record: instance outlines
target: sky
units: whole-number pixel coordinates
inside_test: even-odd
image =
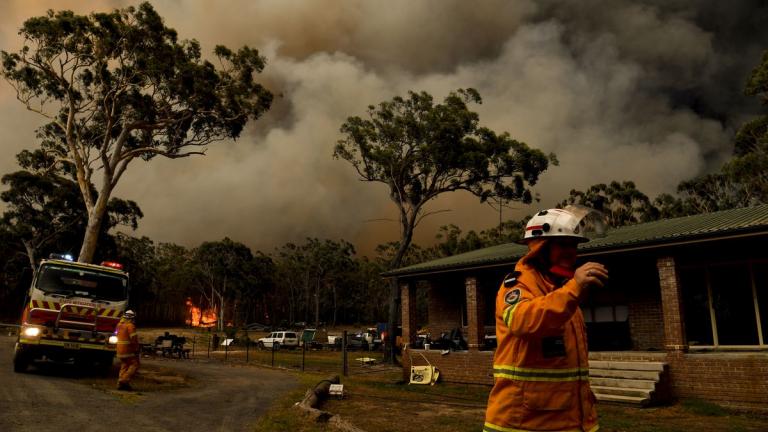
[[[761,110],[757,100],[742,95],[746,78],[768,45],[768,6],[762,1],[629,0],[536,1],[530,0],[334,1],[167,0],[151,2],[169,27],[176,29],[181,39],[197,39],[208,54],[219,43],[234,49],[247,44],[266,56],[267,66],[257,79],[277,96],[268,115],[250,124],[238,140],[212,144],[204,157],[132,163],[113,194],[136,201],[145,213],[135,234],[191,247],[227,236],[262,251],[310,237],[350,240],[362,254],[371,254],[376,244],[399,239],[395,208],[384,185],[361,182],[350,164],[332,157],[340,126],[350,116],[365,115],[366,107],[412,91],[427,91],[440,101],[452,90],[470,87],[479,90],[484,102],[474,107],[482,124],[558,157],[561,164],[546,171],[534,188],[542,201],[504,210],[503,218],[519,218],[565,199],[571,189],[583,190],[596,183],[631,180],[650,197],[674,192],[678,182],[716,170],[731,155],[734,130]],[[425,219],[416,232],[415,243],[431,244],[439,226],[453,223],[465,230],[482,230],[498,224],[499,213],[467,193],[456,192],[430,202],[427,211],[448,210]],[[36,114],[26,111],[7,82],[0,81],[0,175],[17,170],[14,154],[37,145],[34,129],[44,122]],[[26,18],[43,15],[47,9],[70,9],[82,14],[138,4],[124,1],[25,1],[0,3],[0,50],[17,51],[23,43],[16,32]]]

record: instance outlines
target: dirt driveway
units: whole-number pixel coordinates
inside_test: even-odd
[[[210,362],[194,360],[143,360],[144,377],[136,380],[136,392],[125,393],[112,390],[116,378],[103,379],[78,371],[71,365],[41,365],[24,374],[13,373],[11,363],[14,338],[3,335],[0,339],[0,431],[17,432],[74,431],[78,432],[97,431],[119,432],[124,431],[248,431],[259,416],[265,413],[274,399],[298,386],[296,379],[287,373],[252,367],[233,366],[214,361]]]

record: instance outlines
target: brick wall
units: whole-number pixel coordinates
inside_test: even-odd
[[[737,409],[764,412],[768,412],[768,353],[684,353],[677,351],[670,354],[633,352],[590,352],[590,360],[641,361],[666,361],[668,365],[670,383],[674,396],[678,398],[695,398],[710,401],[717,404]],[[422,354],[440,370],[442,381],[456,383],[493,385],[492,370],[493,352],[483,351],[451,352],[445,355],[436,350],[429,351],[413,350],[403,357],[403,377],[407,382],[412,359],[414,365],[426,365],[427,363],[418,353]]]
[[[657,267],[659,275],[664,329],[664,342],[666,350],[686,350],[685,330],[679,279],[674,258],[670,257],[662,257],[657,260]]]
[[[768,353],[686,353],[676,352],[668,356],[674,394],[678,397],[704,399],[725,406],[740,409],[768,412]]]
[[[664,350],[664,328],[661,324],[663,320],[662,305],[658,293],[643,293],[630,299],[628,304],[629,310],[629,322],[633,349],[642,351],[647,350]]]
[[[466,334],[469,350],[478,349],[482,346],[484,339],[484,318],[485,314],[484,307],[484,299],[476,278],[472,277],[467,277],[465,281],[466,294],[467,324]]]
[[[768,413],[768,353],[763,352],[749,353],[684,353],[680,351],[673,351],[668,354],[662,353],[622,352],[590,352],[590,360],[637,361],[662,361],[668,363],[669,381],[673,396],[677,398],[695,398],[709,401],[720,405],[738,409]]]
[[[418,329],[416,326],[416,296],[414,284],[400,282],[401,297],[402,333],[401,343],[412,344],[416,336]]]
[[[412,350],[403,356],[403,378],[408,382],[411,364],[419,366],[428,364],[420,354],[424,355],[432,365],[436,366],[440,372],[440,379],[445,382],[471,384],[493,384],[493,351],[463,351],[453,352],[443,355],[437,350],[426,351],[422,350]]]

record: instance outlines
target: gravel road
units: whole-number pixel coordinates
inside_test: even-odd
[[[119,392],[98,383],[98,378],[76,373],[72,365],[33,368],[21,375],[12,371],[12,355],[14,338],[3,335],[0,339],[0,432],[68,432],[107,431],[112,432],[179,431],[248,431],[259,416],[265,413],[273,399],[299,386],[296,379],[287,373],[252,367],[234,366],[215,361],[179,360],[142,360],[148,371],[153,368],[167,370],[192,378],[192,385],[166,390],[141,391],[138,380],[136,387],[137,392]]]

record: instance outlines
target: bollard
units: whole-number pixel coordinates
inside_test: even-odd
[[[304,372],[305,370],[305,364],[306,346],[306,340],[302,345],[302,356],[301,371]]]
[[[225,353],[224,360],[226,363],[228,356],[228,349],[229,343],[226,342],[226,337],[225,340]]]
[[[271,346],[271,366],[274,367],[275,348],[275,343],[273,342]]]

